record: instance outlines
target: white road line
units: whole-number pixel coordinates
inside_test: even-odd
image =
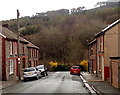
[[[92,86],[91,88],[90,86],[87,82],[83,77],[83,76],[80,75],[81,79],[82,79],[84,84],[88,89],[92,95],[96,95],[98,94],[94,91],[96,90],[93,90]]]
[[[84,77],[80,75],[80,76],[83,81],[84,82],[88,82],[83,78]]]

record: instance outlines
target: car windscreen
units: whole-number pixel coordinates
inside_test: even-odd
[[[74,69],[81,69],[78,67],[71,67]]]
[[[36,67],[39,69],[43,69],[45,67],[41,66]]]
[[[35,70],[34,68],[27,68],[29,69],[25,69],[24,72],[36,71]]]

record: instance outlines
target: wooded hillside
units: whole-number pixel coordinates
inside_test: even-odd
[[[30,17],[28,16],[20,18],[20,29],[21,35],[28,39],[29,40],[36,45],[40,47],[40,60],[53,61],[61,62],[66,63],[78,63],[82,60],[87,58],[87,47],[88,43],[94,39],[94,35],[99,32],[106,26],[119,18],[119,11],[120,11],[118,6],[110,6],[106,5],[101,7],[89,10],[85,10],[85,7],[73,8],[70,13],[68,9],[57,10],[55,11],[49,11],[45,13],[38,13],[37,15]],[[17,30],[17,24],[16,19],[14,19],[7,21],[3,21],[3,23],[8,23],[11,28],[15,30]]]

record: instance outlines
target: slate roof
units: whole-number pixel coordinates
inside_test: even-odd
[[[29,48],[35,48],[39,49],[40,48],[36,46],[30,42],[29,42],[27,46]]]
[[[89,43],[88,46],[92,45],[92,44],[96,43],[97,40],[95,39]]]
[[[12,31],[5,27],[2,27],[2,31],[0,31],[0,36],[1,36],[9,40],[13,40],[17,41],[17,34],[13,33]],[[35,48],[39,49],[40,48],[36,46],[24,38],[20,36],[19,35],[20,42],[26,43],[28,48]]]
[[[95,35],[95,37],[98,37],[102,35],[108,30],[120,22],[120,19],[117,20],[105,28],[100,32]]]
[[[17,41],[17,34],[13,33],[12,31],[5,27],[2,27],[2,30],[1,35],[3,35],[3,37],[9,40],[13,40]],[[20,42],[28,43],[28,41],[23,38],[19,36]]]

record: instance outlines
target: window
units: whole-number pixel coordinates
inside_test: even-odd
[[[9,46],[10,50],[10,55],[13,55],[13,44],[10,40],[9,44],[10,48]]]
[[[34,51],[34,56],[36,59],[36,48]]]
[[[10,60],[9,67],[9,71],[10,69],[9,74],[13,74],[14,68],[14,61],[12,60]]]
[[[23,58],[22,61],[22,68],[25,68],[25,65],[26,61],[25,63],[25,58]]]
[[[34,52],[32,48],[32,57],[34,57]]]
[[[15,51],[15,55],[17,55],[17,43],[15,41],[14,45]]]
[[[25,49],[24,51],[25,47],[24,49],[24,44],[22,44],[22,54],[25,54]]]
[[[32,59],[32,49],[30,49],[30,56]]]
[[[38,50],[36,50],[36,56],[38,59]]]

